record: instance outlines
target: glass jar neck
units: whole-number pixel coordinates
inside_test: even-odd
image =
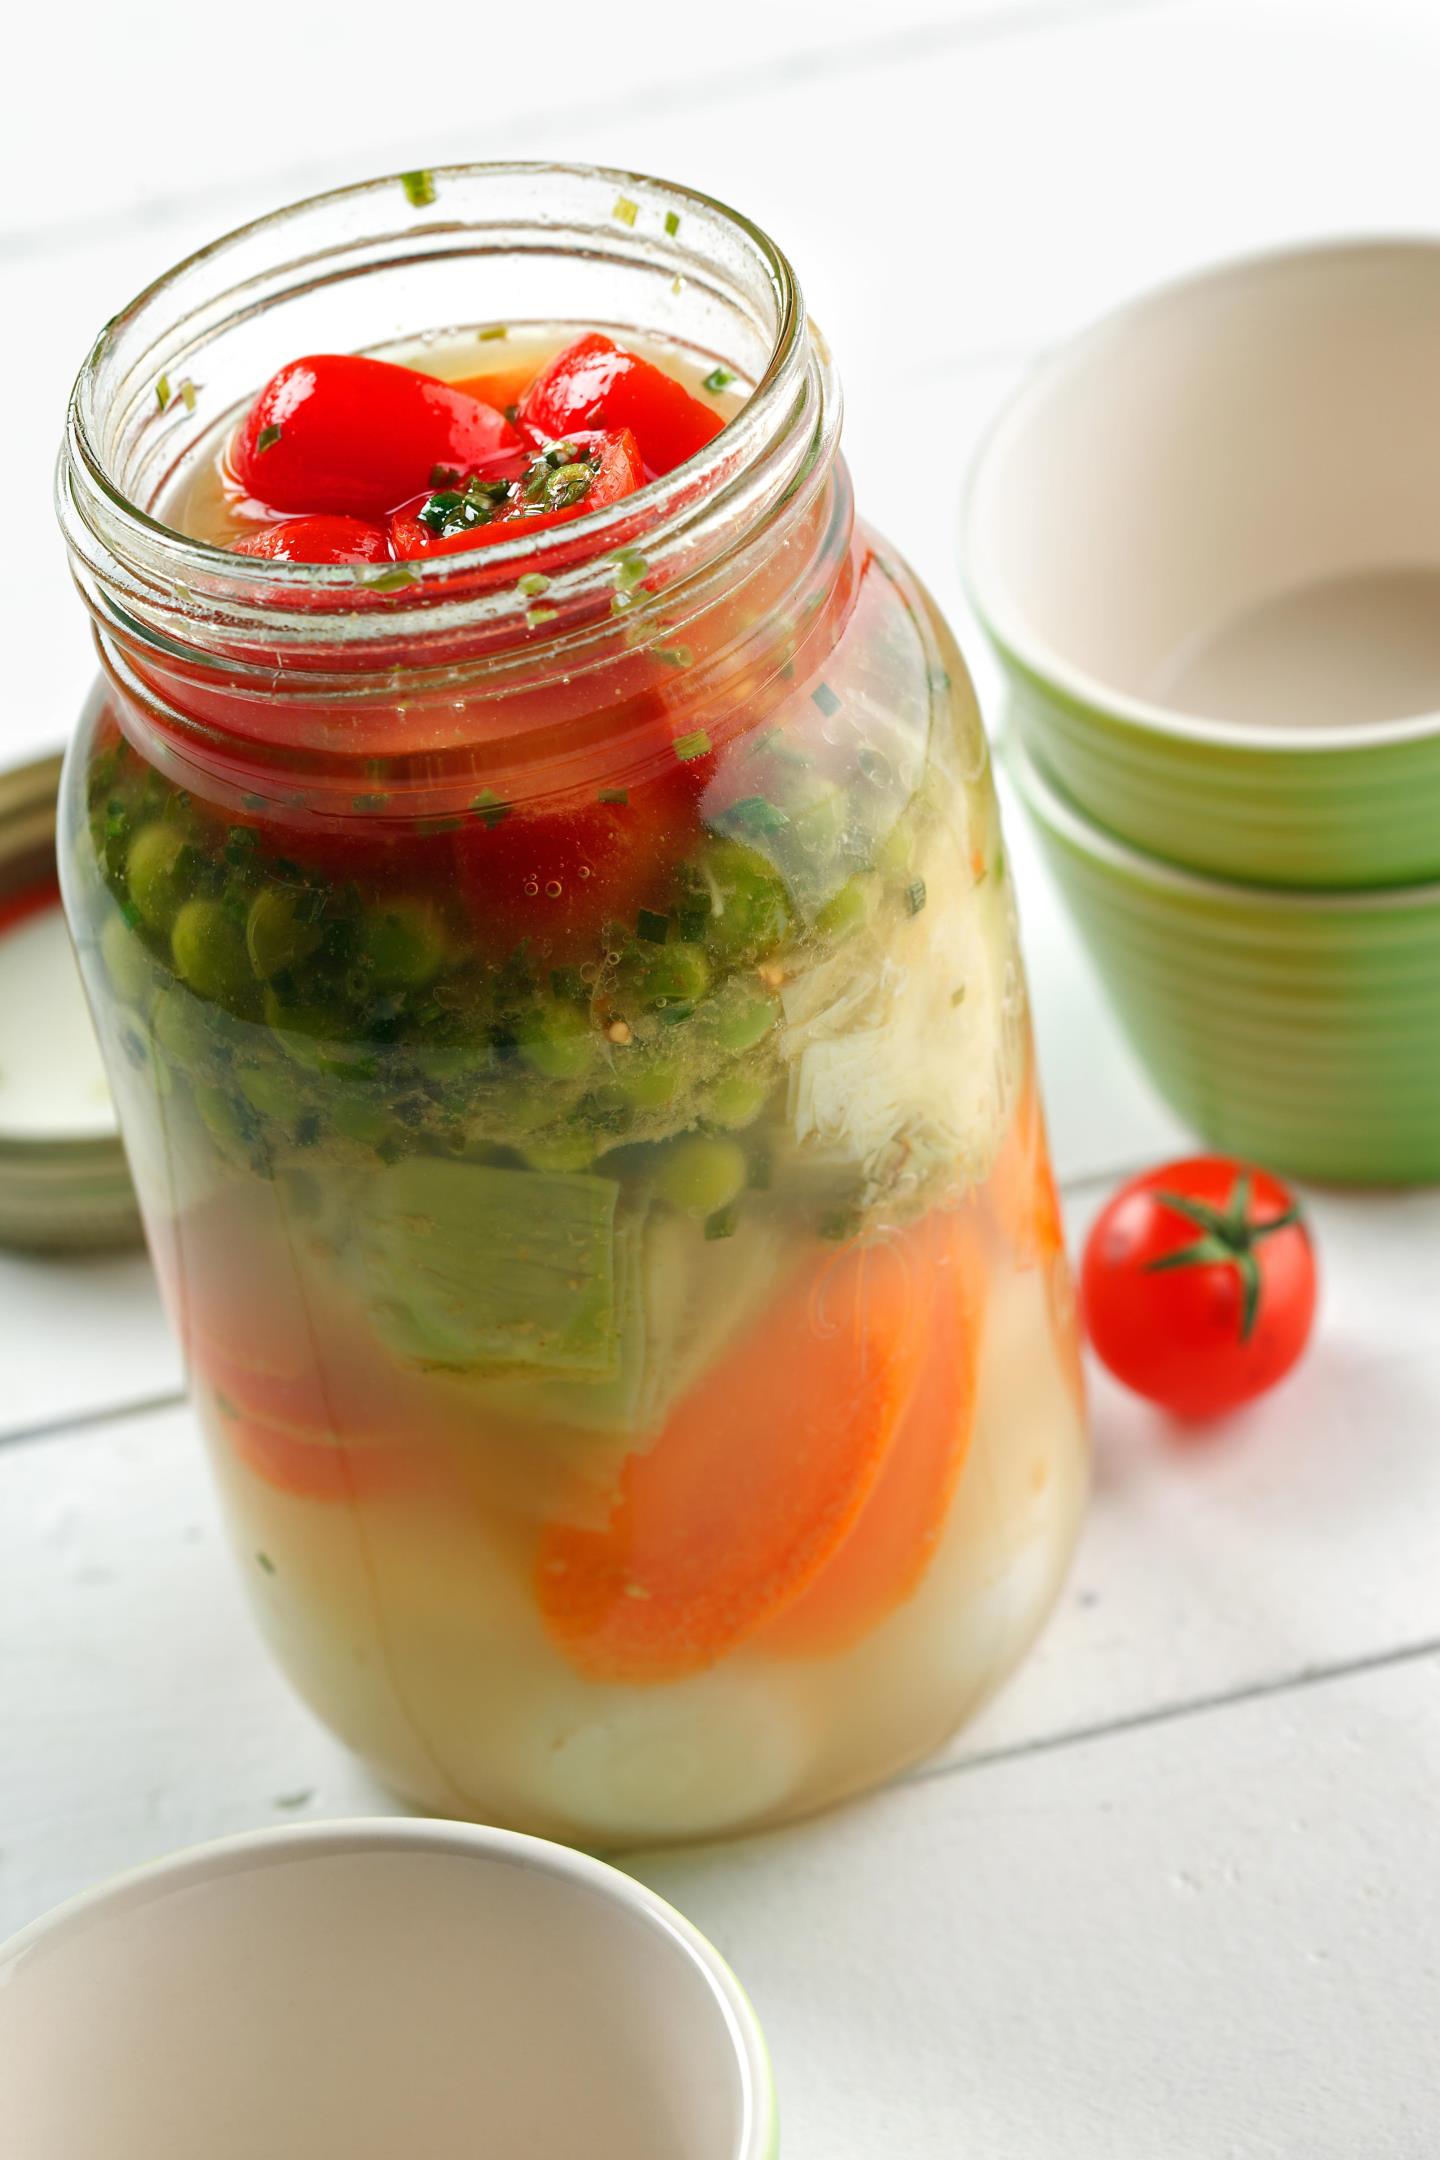
[[[620,725],[640,683],[673,674],[672,698],[707,703],[817,621],[848,557],[850,491],[837,462],[839,391],[787,260],[754,225],[706,197],[672,185],[596,168],[487,165],[436,170],[425,189],[385,179],[299,204],[218,241],[149,288],[103,330],[74,387],[58,478],[59,510],[75,574],[96,626],[104,666],[134,723],[164,739],[169,759],[223,776],[262,766],[345,787],[356,762],[473,766],[578,722]],[[259,383],[297,351],[373,349],[456,330],[479,321],[586,323],[648,333],[710,356],[751,387],[743,408],[699,455],[620,502],[543,533],[380,571],[260,561],[179,534],[158,514],[177,473],[244,410]]]

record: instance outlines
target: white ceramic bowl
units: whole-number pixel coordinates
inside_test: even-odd
[[[762,2035],[742,1991],[718,1955],[682,1917],[629,1877],[574,1851],[517,1834],[440,1821],[382,1820],[286,1827],[191,1849],[76,1898],[0,1947],[0,2145],[9,2160],[421,2160],[473,2160],[476,2154],[545,2160],[775,2160],[776,2110]]]

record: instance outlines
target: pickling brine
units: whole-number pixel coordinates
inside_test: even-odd
[[[1074,1316],[1033,1074],[1013,904],[980,722],[959,654],[923,589],[854,517],[828,363],[771,244],[703,198],[592,173],[485,169],[438,176],[435,206],[375,183],[364,277],[301,278],[302,241],[339,271],[357,244],[335,198],[286,213],[174,273],[100,346],[77,387],[61,510],[98,633],[104,674],[68,768],[66,893],[159,1269],[260,1623],[301,1694],[398,1791],[429,1808],[609,1845],[749,1828],[825,1804],[936,1746],[1024,1650],[1055,1594],[1083,1507],[1085,1448]],[[486,239],[500,215],[545,235],[541,250]],[[416,246],[441,210],[468,246]]]

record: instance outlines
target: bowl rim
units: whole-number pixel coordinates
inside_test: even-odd
[[[778,2114],[773,2074],[762,2028],[746,1993],[728,1964],[694,1924],[645,1884],[594,1856],[549,1840],[494,1827],[446,1819],[402,1816],[337,1818],[265,1827],[198,1843],[158,1857],[89,1886],[45,1912],[0,1943],[0,1990],[18,1962],[38,1944],[77,1924],[89,1924],[140,1891],[247,1871],[258,1855],[384,1851],[445,1852],[541,1872],[592,1891],[638,1917],[677,1947],[700,1973],[729,2040],[743,2108],[732,2160],[778,2160]]]
[[[1395,230],[1290,242],[1205,263],[1139,291],[1042,352],[987,423],[969,461],[960,512],[961,575],[971,608],[1005,664],[1093,718],[1126,724],[1133,732],[1231,750],[1318,756],[1423,741],[1440,733],[1440,707],[1388,720],[1356,722],[1333,728],[1262,726],[1187,713],[1119,690],[1064,658],[1045,638],[1032,633],[986,566],[980,498],[987,471],[1000,451],[1028,424],[1037,405],[1071,368],[1097,350],[1124,338],[1144,317],[1241,284],[1263,281],[1298,266],[1399,254],[1440,263],[1440,233]]]
[[[1004,765],[1022,802],[1039,824],[1073,849],[1140,885],[1146,884],[1203,902],[1241,904],[1278,916],[1336,917],[1418,912],[1428,907],[1440,909],[1440,881],[1397,887],[1321,890],[1269,885],[1222,878],[1185,867],[1144,851],[1093,820],[1041,769],[1013,725],[1007,729],[1000,749]]]

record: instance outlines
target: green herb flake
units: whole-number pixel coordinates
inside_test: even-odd
[[[187,412],[195,411],[197,395],[196,387],[191,379],[187,377],[181,380],[178,386],[178,392]]]
[[[772,833],[784,828],[791,822],[786,812],[762,794],[737,800],[728,813],[728,821],[751,833]]]
[[[526,626],[532,629],[539,628],[558,618],[559,610],[553,607],[534,607],[526,611]]]
[[[635,201],[622,195],[616,199],[611,216],[617,221],[631,228],[635,227],[638,215],[638,206]]]
[[[636,923],[636,935],[647,943],[665,945],[669,927],[668,915],[642,907],[638,913]]]
[[[518,591],[526,597],[537,597],[549,589],[551,581],[546,575],[533,571],[521,577],[518,582]]]
[[[657,1016],[661,1024],[668,1027],[682,1024],[694,1017],[694,1003],[687,1001],[660,1007]]]
[[[708,733],[701,728],[676,739],[674,746],[676,757],[682,762],[691,762],[709,753],[712,747]]]
[[[487,788],[474,798],[469,806],[472,813],[481,818],[487,827],[493,828],[509,815],[511,806]]]
[[[557,1000],[576,1002],[584,1001],[587,996],[586,987],[578,969],[570,965],[551,969],[550,984],[552,993]]]
[[[721,393],[735,381],[734,373],[723,365],[718,365],[703,379],[702,388],[712,394]]]
[[[267,799],[261,795],[253,794],[242,794],[241,799],[242,807],[253,812],[263,812],[267,806]]]
[[[685,279],[677,273],[672,279],[670,291],[673,295],[678,297],[683,292]]]
[[[627,788],[605,788],[598,791],[597,799],[600,803],[621,806],[627,806],[629,802],[629,794]]]
[[[356,795],[352,800],[352,807],[357,811],[365,812],[382,810],[387,807],[390,797],[384,793]]]
[[[294,1811],[304,1807],[316,1797],[313,1789],[303,1789],[297,1791],[276,1796],[273,1805],[278,1809],[286,1811]]]
[[[358,581],[368,589],[381,594],[393,593],[420,582],[420,571],[409,563],[397,563],[376,574],[360,574]]]
[[[493,324],[481,329],[478,333],[479,341],[486,342],[507,339],[509,334],[508,326],[504,324]]]
[[[627,590],[640,583],[647,574],[649,566],[645,557],[634,549],[624,549],[615,556],[614,575],[616,583]]]
[[[704,1236],[707,1241],[723,1240],[734,1235],[738,1220],[738,1208],[733,1204],[707,1217],[704,1226]]]
[[[432,490],[456,488],[461,476],[457,468],[437,464],[432,467],[429,483]]]
[[[436,188],[432,172],[426,169],[417,169],[400,174],[400,182],[411,207],[422,208],[433,204],[436,198]]]
[[[162,373],[156,382],[156,400],[159,411],[163,413],[170,404],[172,393],[167,374]]]
[[[927,893],[925,881],[921,878],[916,878],[905,888],[905,901],[908,913],[913,917],[918,915],[926,905]]]
[[[958,1008],[966,999],[966,985],[962,984],[952,991],[949,1001],[952,1008]]]
[[[258,1565],[267,1575],[274,1576],[278,1572],[274,1561],[264,1550],[256,1552],[256,1561]]]
[[[827,717],[833,716],[840,708],[841,701],[828,684],[821,682],[811,694],[812,701],[823,715]]]
[[[667,645],[654,647],[654,657],[664,663],[677,669],[686,669],[694,664],[694,652],[690,646],[682,644],[671,646]],[[704,748],[709,749],[708,737],[704,742]],[[698,751],[690,754],[698,755],[703,753]]]
[[[667,237],[674,237],[678,233],[681,221],[679,213],[673,210],[666,212],[664,223],[664,229]]]
[[[262,428],[257,438],[256,447],[257,455],[262,454],[275,446],[282,438],[282,429],[279,424],[271,423]]]

